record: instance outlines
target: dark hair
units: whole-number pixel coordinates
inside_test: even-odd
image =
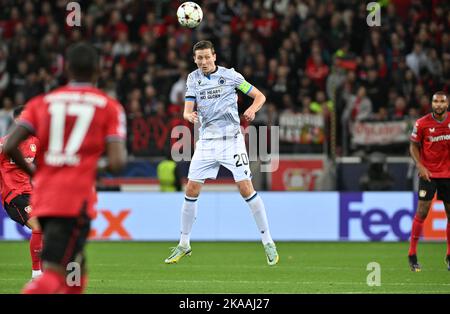
[[[448,98],[448,97],[446,93],[447,92],[442,91],[438,91],[432,95],[434,96],[432,97],[437,96],[445,96],[447,100]]]
[[[16,118],[20,115],[24,108],[24,106],[19,106],[15,108],[14,107],[13,113],[13,117]]]
[[[213,43],[211,41],[203,40],[198,42],[193,46],[193,52],[195,56],[195,50],[211,49],[212,53],[214,54],[215,52]]]
[[[68,69],[72,78],[78,81],[87,82],[91,81],[96,73],[98,68],[98,55],[96,49],[92,46],[86,43],[77,43],[72,45],[68,48],[67,59]]]

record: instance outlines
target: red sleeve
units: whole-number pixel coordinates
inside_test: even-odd
[[[107,120],[106,132],[105,137],[106,141],[117,140],[126,140],[126,123],[125,114],[122,105],[114,101],[110,101],[106,109],[107,116]]]
[[[410,140],[414,142],[421,143],[423,138],[423,129],[419,121],[416,121],[416,122],[411,135],[410,138]]]
[[[18,119],[17,124],[21,125],[29,130],[32,134],[36,134],[37,124],[38,118],[37,117],[36,110],[39,106],[43,98],[38,96],[32,99],[25,105],[25,109],[23,110]]]

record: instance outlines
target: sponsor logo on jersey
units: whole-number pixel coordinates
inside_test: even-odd
[[[433,136],[435,137],[431,136],[428,137],[430,142],[434,142],[445,141],[450,140],[450,134],[446,134],[448,135]]]

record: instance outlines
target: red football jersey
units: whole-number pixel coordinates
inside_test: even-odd
[[[450,178],[450,116],[447,112],[446,118],[442,121],[435,120],[431,113],[417,120],[410,139],[415,142],[421,144],[420,157],[422,163],[431,173],[431,178]]]
[[[40,140],[40,149],[36,157],[36,172],[33,180],[34,186],[31,202],[34,216],[51,216],[72,217],[79,216],[82,210],[87,210],[90,217],[94,216],[95,193],[91,192],[95,184],[98,159],[105,150],[106,141],[124,141],[126,137],[126,123],[123,108],[119,103],[100,90],[87,84],[69,84],[45,95],[38,96],[30,100],[27,104],[17,123],[27,128]]]
[[[0,156],[1,190],[2,200],[9,204],[12,199],[21,194],[31,194],[32,188],[30,177],[22,170],[6,155],[2,152]],[[28,163],[32,163],[34,160],[39,146],[37,137],[31,136],[19,145],[19,149]],[[0,143],[3,144],[7,137],[7,136],[0,139]]]

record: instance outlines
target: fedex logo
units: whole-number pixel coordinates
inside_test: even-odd
[[[347,240],[363,240],[378,241],[385,240],[404,241],[409,239],[411,230],[411,223],[415,213],[414,204],[414,193],[406,193],[372,192],[370,193],[340,193],[339,233],[340,239]]]
[[[131,211],[130,209],[122,209],[114,211],[106,209],[99,209],[92,223],[92,226],[89,237],[91,239],[99,239],[103,240],[110,239],[131,240],[132,238],[126,226],[126,221]],[[9,239],[13,240],[25,239],[29,239],[31,235],[31,231],[27,227],[23,227],[11,220],[0,205],[0,239]]]
[[[109,239],[114,236],[121,240],[131,240],[131,236],[127,229],[125,225],[125,220],[129,215],[131,211],[130,209],[123,209],[116,212],[115,213],[110,210],[105,209],[101,209],[97,211],[97,216],[94,221],[90,232],[89,239],[100,239],[102,240]]]
[[[436,199],[436,196],[432,202],[427,218],[424,223],[424,226],[422,234],[425,240],[446,240],[446,233],[447,217],[445,212],[445,208],[443,202]]]

